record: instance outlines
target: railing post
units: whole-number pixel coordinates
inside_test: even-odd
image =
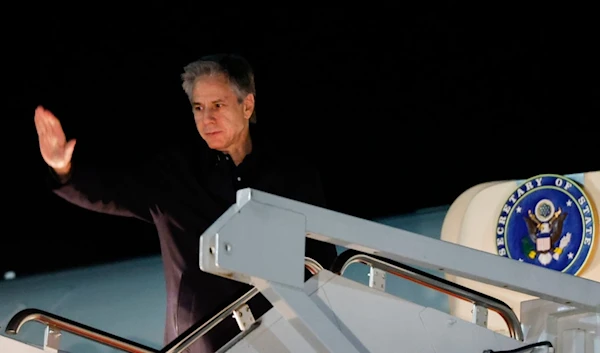
[[[382,291],[385,291],[386,283],[386,272],[377,268],[373,266],[369,266],[370,271],[369,272],[369,287]]]
[[[45,328],[43,349],[48,352],[55,353],[59,353],[60,339],[62,334],[60,330],[54,326],[49,325]]]
[[[233,315],[241,331],[245,331],[251,327],[255,323],[255,319],[251,311],[249,306],[247,304],[243,304],[233,311]]]
[[[485,327],[487,328],[488,320],[488,309],[484,307],[477,304],[473,305],[472,313],[473,323],[474,323],[480,326]]]

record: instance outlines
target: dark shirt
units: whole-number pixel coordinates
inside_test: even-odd
[[[308,164],[261,144],[263,140],[254,126],[251,130],[254,150],[236,167],[229,157],[220,152],[209,149],[201,139],[186,148],[172,148],[138,168],[131,168],[127,171],[112,172],[86,167],[74,161],[71,176],[66,183],[53,183],[54,192],[63,198],[86,209],[109,214],[133,217],[155,224],[158,232],[163,261],[167,292],[167,312],[165,342],[170,342],[195,323],[204,320],[236,299],[242,293],[250,289],[248,285],[203,272],[199,268],[199,238],[204,231],[235,202],[236,190],[248,187],[318,206],[326,206],[318,173]],[[188,352],[214,352],[240,332],[234,319],[227,319],[189,348]],[[337,255],[334,245],[307,239],[306,254],[319,262],[328,269]],[[270,303],[260,294],[248,303],[257,318],[271,308]]]

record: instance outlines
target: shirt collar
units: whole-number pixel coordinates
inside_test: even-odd
[[[252,149],[251,153],[244,158],[244,162],[251,160],[257,160],[261,154],[263,149],[262,144],[262,139],[260,135],[259,131],[254,123],[250,123],[250,134],[252,141]],[[225,163],[232,163],[231,159],[227,154],[220,151],[214,150],[209,148],[206,143],[202,140],[205,152],[205,159],[208,165],[216,166],[221,165]]]

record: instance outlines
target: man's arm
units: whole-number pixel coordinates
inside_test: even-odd
[[[137,218],[148,222],[152,222],[149,210],[149,203],[148,198],[150,194],[149,179],[150,173],[145,175],[143,168],[131,168],[127,170],[116,170],[105,169],[99,170],[91,166],[74,163],[68,173],[59,173],[50,167],[48,183],[53,192],[68,202],[88,210],[112,215]]]
[[[148,197],[148,182],[146,178],[152,177],[152,173],[147,173],[143,170],[126,173],[114,173],[98,170],[97,166],[83,166],[72,161],[76,143],[74,139],[67,141],[60,122],[52,112],[40,106],[36,109],[34,119],[38,137],[41,155],[50,169],[49,178],[51,189],[58,195],[76,205],[91,210],[109,214],[134,217],[150,221]]]

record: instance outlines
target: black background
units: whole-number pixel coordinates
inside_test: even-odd
[[[39,153],[33,119],[34,108],[41,103],[58,115],[68,136],[78,138],[77,157],[102,165],[121,164],[147,157],[167,145],[196,134],[191,112],[178,78],[185,64],[203,55],[219,52],[234,52],[244,55],[256,69],[258,124],[283,147],[299,149],[320,166],[330,209],[365,218],[374,218],[410,212],[420,208],[451,204],[464,190],[479,183],[494,180],[527,178],[539,173],[575,173],[600,169],[598,150],[598,85],[597,24],[585,17],[591,10],[575,9],[575,17],[560,9],[551,17],[539,9],[456,6],[446,3],[365,8],[368,3],[356,7],[318,8],[233,7],[233,3],[172,2],[168,5],[150,2],[141,6],[108,4],[56,7],[29,3],[3,12],[4,89],[3,146],[4,228],[0,237],[0,271],[14,270],[21,275],[157,253],[158,243],[154,226],[81,210],[52,195],[43,184],[46,168]]]

